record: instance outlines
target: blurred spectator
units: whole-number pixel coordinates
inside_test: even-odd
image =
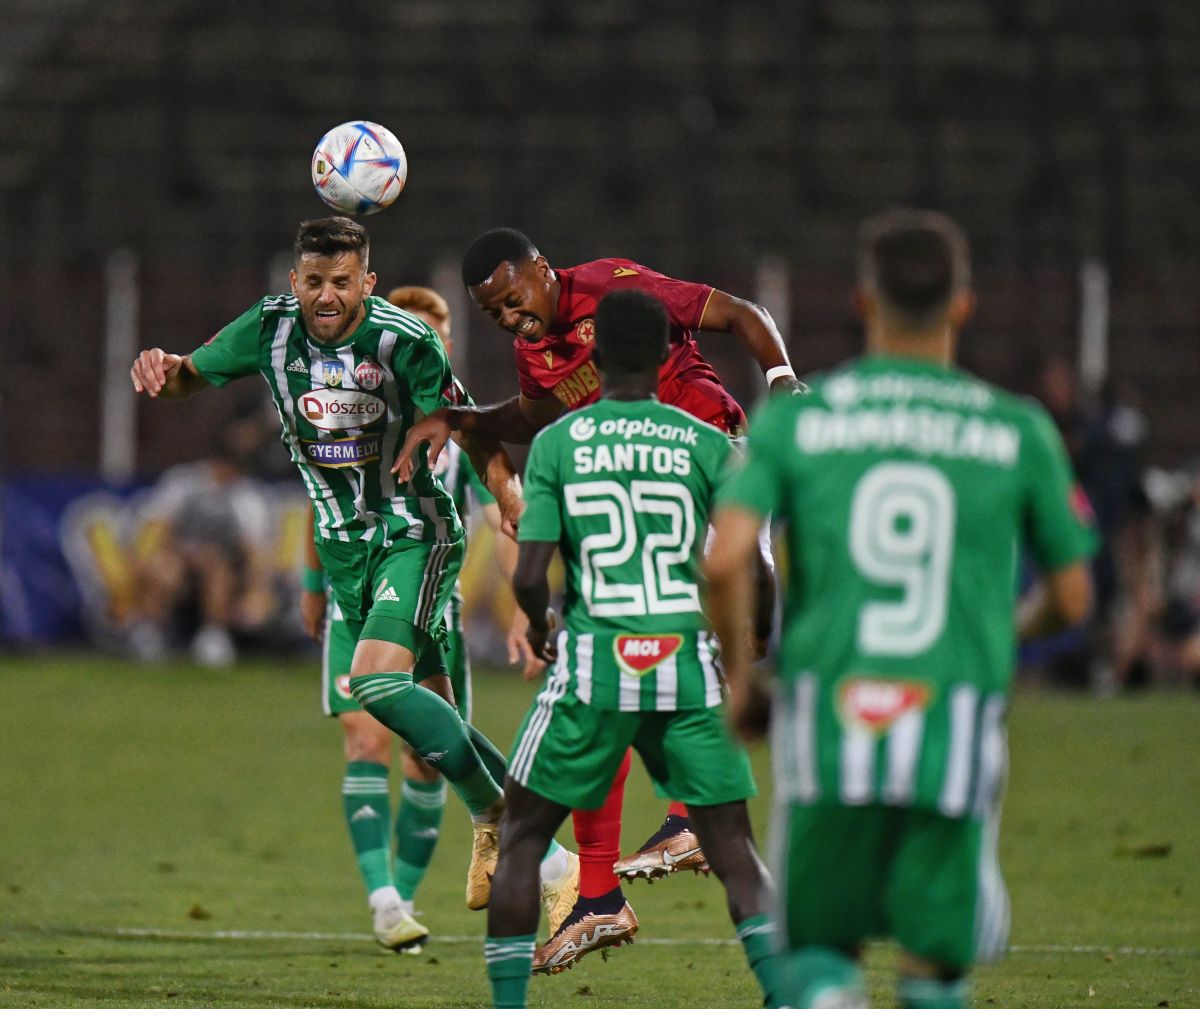
[[[1154,593],[1153,626],[1147,629],[1139,659],[1144,665],[1146,677],[1157,681],[1172,681],[1182,678],[1193,685],[1200,686],[1200,464],[1198,460],[1185,472],[1171,474],[1155,473],[1153,499],[1162,516],[1162,534],[1161,593]]]
[[[1092,624],[1082,649],[1060,654],[1053,664],[1057,678],[1080,685],[1090,684],[1104,690],[1125,682],[1140,662],[1155,605],[1152,584],[1150,509],[1143,488],[1143,451],[1148,427],[1139,406],[1140,398],[1133,387],[1106,383],[1094,405],[1086,404],[1074,367],[1064,358],[1053,358],[1043,367],[1039,380],[1039,395],[1061,431],[1077,476],[1094,512],[1103,544],[1093,563],[1095,600]]]
[[[174,466],[164,474],[143,510],[149,547],[136,565],[136,611],[127,639],[132,653],[147,661],[160,659],[194,627],[190,648],[193,661],[206,666],[226,666],[236,659],[235,635],[253,634],[262,629],[277,607],[271,556],[272,510],[264,486],[247,475],[247,468],[262,447],[263,429],[255,416],[232,421],[217,434],[217,452],[209,459]]]

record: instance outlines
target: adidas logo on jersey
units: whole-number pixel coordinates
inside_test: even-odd
[[[309,373],[310,369],[308,365],[302,358],[298,357],[289,363],[286,367],[286,372],[297,373]]]
[[[361,820],[376,819],[380,818],[380,814],[370,805],[362,805],[350,818],[350,822],[353,823]]]

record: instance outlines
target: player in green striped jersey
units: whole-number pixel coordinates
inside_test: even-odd
[[[617,887],[612,894],[615,907],[576,908],[549,943],[534,953],[537,860],[570,809],[601,806],[630,745],[640,754],[655,784],[665,795],[686,803],[709,863],[726,888],[729,911],[772,1007],[773,959],[766,909],[769,880],[754,848],[745,800],[755,792],[746,753],[730,738],[723,720],[723,685],[712,638],[702,611],[699,566],[711,500],[732,449],[725,433],[655,398],[658,370],[668,353],[666,313],[660,301],[641,291],[627,290],[607,294],[596,310],[595,360],[602,374],[603,399],[548,426],[533,441],[526,470],[526,510],[522,519],[515,593],[530,622],[528,637],[538,655],[555,663],[515,742],[504,793],[508,804],[489,913],[485,953],[496,1006],[523,1007],[529,972],[557,973],[592,950],[629,941],[639,925]],[[565,629],[550,645],[548,566],[558,549],[566,566]]]
[[[466,895],[469,907],[486,907],[503,799],[480,754],[491,744],[469,730],[453,706],[440,645],[444,634],[442,619],[465,551],[463,529],[452,501],[424,460],[408,481],[398,481],[391,464],[409,426],[432,410],[460,401],[459,389],[438,335],[415,316],[372,296],[376,277],[369,270],[369,238],[363,226],[342,216],[303,222],[296,236],[290,294],[265,298],[191,354],[183,357],[157,348],[141,352],[130,372],[136,392],[175,400],[256,372],[266,379],[281,420],[282,437],[305,482],[317,519],[317,551],[338,606],[357,639],[349,686],[360,705],[394,731],[446,777],[471,812],[476,836]],[[500,446],[470,440],[462,442],[493,490],[510,530],[521,508],[519,482]],[[412,929],[412,942],[421,939],[419,926]]]
[[[426,939],[424,926],[414,919],[414,900],[437,845],[446,798],[446,784],[439,772],[418,758],[409,746],[402,746],[403,781],[393,827],[389,782],[394,734],[359,705],[348,686],[356,640],[337,603],[328,599],[325,575],[316,549],[314,513],[310,508],[306,566],[299,610],[307,633],[322,644],[322,698],[324,711],[339,720],[347,763],[341,786],[343,812],[359,869],[366,886],[376,940],[386,948],[420,952],[414,938]],[[498,506],[465,453],[451,441],[432,470],[450,496],[468,534],[472,500],[496,535],[496,558],[505,578],[510,580],[516,563],[517,543],[501,533],[501,518]],[[471,732],[471,670],[462,620],[464,600],[457,582],[445,612],[445,659],[455,706]],[[579,858],[552,841],[540,868],[543,903],[553,932],[567,915],[578,893]],[[406,286],[390,291],[387,302],[410,312],[435,330],[448,355],[453,347],[449,306],[439,294],[426,287]],[[502,779],[505,773],[503,757],[476,737],[493,778]],[[518,634],[530,657],[524,633],[527,623],[520,610],[508,635],[513,662],[521,652],[510,643]],[[395,855],[393,861],[390,837],[395,836]]]
[[[864,939],[889,934],[902,945],[899,1003],[908,1009],[957,1009],[967,1003],[966,975],[972,963],[1002,954],[1008,933],[1008,903],[995,855],[998,814],[1007,760],[1004,725],[1014,662],[1016,594],[1022,544],[1045,573],[1046,603],[1022,621],[1021,631],[1084,619],[1091,599],[1087,560],[1095,548],[1094,532],[1056,430],[1042,408],[1003,392],[951,366],[959,331],[973,308],[966,241],[958,227],[940,214],[898,210],[868,223],[863,233],[859,301],[866,327],[868,355],[814,381],[811,397],[771,399],[751,423],[746,463],[725,487],[708,564],[714,623],[726,646],[734,717],[745,735],[755,730],[748,666],[736,631],[754,593],[743,572],[763,516],[773,514],[786,523],[790,571],[771,730],[781,835],[774,839],[789,976],[788,1004],[796,1008],[867,1006],[855,958]]]

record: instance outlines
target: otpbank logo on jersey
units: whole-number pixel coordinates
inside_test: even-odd
[[[340,468],[358,466],[377,461],[381,456],[382,434],[370,434],[352,438],[323,441],[304,440],[301,444],[306,458],[315,465],[328,468]]]
[[[932,692],[928,685],[920,682],[861,678],[853,678],[845,681],[839,686],[839,712],[844,723],[862,728],[877,734],[885,732],[901,717],[911,712],[923,711],[930,703]]]
[[[618,665],[625,674],[637,677],[645,675],[677,653],[682,645],[682,636],[677,634],[659,635],[637,635],[619,634],[614,640],[614,654]]]
[[[341,389],[317,389],[299,396],[299,408],[302,415],[316,428],[328,431],[335,431],[367,427],[386,417],[386,405],[382,399],[364,392]]]

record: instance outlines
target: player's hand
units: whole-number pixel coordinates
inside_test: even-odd
[[[772,382],[769,390],[771,394],[803,395],[811,392],[810,388],[802,381],[793,376],[781,375]]]
[[[556,614],[552,608],[547,608],[545,618],[536,625],[531,621],[526,631],[526,637],[533,654],[548,664],[556,662],[558,655],[556,645],[552,643],[551,638],[558,622]]]
[[[131,369],[131,377],[136,393],[147,393],[152,398],[157,398],[164,388],[179,372],[184,360],[182,356],[165,352],[159,347],[140,352]]]
[[[327,597],[325,592],[302,590],[299,604],[301,620],[305,634],[319,643],[323,640],[323,635],[327,603]]]
[[[497,501],[501,514],[500,531],[515,543],[518,537],[519,523],[520,518],[525,508],[524,499],[518,494],[507,496]]]
[[[511,665],[522,663],[522,676],[525,681],[531,681],[541,676],[547,665],[535,654],[527,637],[528,619],[524,611],[517,607],[507,636],[508,658]]]
[[[731,730],[738,738],[747,743],[753,743],[765,737],[769,729],[770,709],[770,696],[755,675],[748,671],[735,678],[731,684],[727,715]]]
[[[451,428],[445,417],[445,410],[438,410],[415,423],[409,430],[390,471],[406,482],[410,480],[415,470],[417,456],[422,442],[430,445],[428,459],[431,467],[435,465],[451,434]]]

